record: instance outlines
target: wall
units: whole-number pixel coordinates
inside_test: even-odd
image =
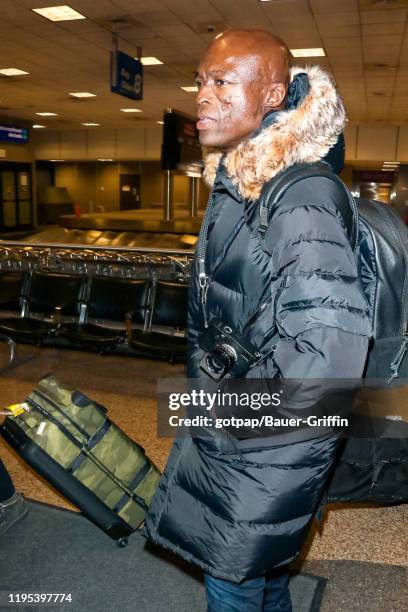
[[[159,126],[151,126],[146,128],[120,129],[103,129],[98,127],[86,130],[66,131],[44,130],[38,131],[33,134],[35,158],[39,160],[57,159],[74,160],[95,160],[99,158],[112,158],[116,160],[159,160],[161,151],[162,131]],[[376,125],[364,125],[360,126],[348,125],[345,130],[346,150],[346,157],[347,161],[360,160],[366,161],[373,160],[393,160],[408,161],[408,126]],[[14,145],[14,155],[20,154],[17,145]]]
[[[352,126],[347,126],[345,131],[346,149],[346,157],[347,161],[361,160],[364,161],[392,161],[396,160],[408,162],[408,126],[378,125],[372,125]]]
[[[19,162],[32,163],[34,158],[32,146],[30,142],[27,144],[12,144],[0,142],[0,149],[5,151],[5,157],[0,158],[2,162]]]
[[[74,203],[81,207],[82,212],[95,212],[99,205],[103,205],[105,211],[119,210],[119,195],[120,174],[138,174],[141,178],[141,208],[147,208],[155,204],[163,202],[163,174],[160,163],[156,161],[130,161],[126,162],[65,162],[55,163],[55,187],[66,187]],[[174,175],[174,203],[183,203],[188,207],[189,197],[189,178],[181,175]],[[200,189],[200,206],[205,207],[209,190],[202,185]]]
[[[71,163],[61,163],[55,164],[55,186],[60,187],[66,187],[72,199],[73,203],[79,205],[83,212],[91,212],[96,211],[98,206],[103,206],[105,210],[115,210],[119,208],[119,178],[118,163],[86,162],[75,162]]]
[[[120,129],[102,129],[67,131],[48,130],[35,133],[35,156],[37,160],[62,159],[67,161],[55,163],[55,186],[66,186],[74,202],[80,205],[84,213],[95,209],[99,205],[103,205],[105,210],[119,210],[119,175],[123,173],[133,173],[141,175],[141,207],[148,207],[153,204],[163,202],[163,175],[160,164],[162,133],[162,128],[153,126],[148,128]],[[174,175],[174,202],[187,204],[189,197],[189,182],[186,176]],[[200,204],[205,206],[208,190],[203,186],[200,190]],[[124,159],[128,161],[108,162],[96,162],[97,158]]]
[[[393,191],[395,192],[395,198],[392,203],[404,220],[408,214],[408,165],[401,165],[398,174],[396,181],[393,187]]]
[[[33,135],[35,159],[95,160],[99,158],[112,158],[116,160],[160,160],[162,133],[161,126],[151,126],[146,128],[120,129],[105,129],[98,127],[86,130],[65,131],[45,130],[37,131]],[[358,126],[348,125],[345,131],[346,147],[346,157],[347,161],[360,160],[393,160],[408,161],[408,126],[376,125],[366,125]],[[18,155],[20,150],[16,149],[13,155]]]
[[[30,131],[29,136],[28,144],[17,144],[2,142],[0,142],[0,150],[5,151],[5,156],[0,158],[2,162],[24,162],[32,163],[34,159],[34,154],[33,135]],[[12,125],[28,129],[30,126],[29,122],[19,119],[15,119],[8,117],[0,117],[0,124],[9,126]]]
[[[146,207],[163,201],[163,177],[160,166],[160,152],[162,131],[161,127],[152,126],[147,128],[119,129],[105,129],[97,128],[85,130],[67,131],[45,130],[34,134],[34,149],[36,160],[64,159],[68,162],[56,164],[56,185],[67,187],[75,203],[80,204],[83,211],[96,210],[96,205],[102,205],[107,210],[117,210],[119,206],[119,173],[136,173],[141,175],[141,206]],[[393,160],[408,161],[408,126],[348,125],[345,131],[346,147],[346,157],[348,164],[342,174],[345,182],[351,186],[351,173],[348,166],[354,161],[388,161]],[[188,178],[181,176],[174,176],[174,201],[188,203]],[[204,207],[207,199],[208,191],[202,181],[200,191],[200,206]],[[96,162],[96,158],[110,158],[128,161],[117,161],[112,163]]]
[[[128,160],[159,160],[161,152],[162,130],[161,126],[151,126],[147,128],[119,129],[105,129],[97,126],[91,129],[75,130],[39,130],[35,132],[34,139],[35,159],[40,160],[54,159],[73,160],[91,160],[95,161],[99,158],[104,158]]]
[[[84,212],[92,211],[95,204],[96,196],[95,163],[84,164],[74,163],[62,164],[56,164],[55,171],[55,186],[60,187],[66,187],[72,200],[75,205],[79,205]]]
[[[351,189],[352,189],[353,185],[353,168],[350,164],[345,164],[344,168],[340,174],[340,176],[344,183]]]

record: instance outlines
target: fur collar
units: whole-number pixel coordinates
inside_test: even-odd
[[[296,163],[313,163],[323,159],[343,131],[347,120],[344,105],[330,76],[318,66],[304,68],[294,66],[291,70],[291,81],[297,73],[306,72],[311,89],[296,109],[279,112],[274,123],[227,153],[223,161],[228,176],[243,198],[250,200],[257,200],[264,184],[280,172]],[[204,179],[209,185],[213,185],[222,153],[217,150],[210,150],[205,159]]]

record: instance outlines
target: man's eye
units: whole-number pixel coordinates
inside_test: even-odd
[[[217,79],[216,82],[217,85],[222,86],[226,84],[227,82],[225,80],[221,79]]]

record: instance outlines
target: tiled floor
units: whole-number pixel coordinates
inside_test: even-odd
[[[71,386],[81,390],[109,408],[110,417],[132,437],[143,445],[148,455],[162,469],[165,464],[172,440],[168,438],[158,438],[156,431],[156,378],[175,378],[183,376],[183,366],[118,356],[106,356],[76,351],[23,346],[19,348],[22,355],[35,354],[35,359],[25,365],[0,375],[0,392],[2,406],[23,400],[41,377],[50,372]],[[329,507],[322,531],[314,529],[304,550],[304,555],[308,560],[316,559],[357,560],[408,566],[408,504],[394,507]],[[21,461],[0,438],[0,455],[13,477],[16,487],[30,497],[53,504],[73,508],[65,500]],[[6,345],[0,343],[0,365],[6,361]]]

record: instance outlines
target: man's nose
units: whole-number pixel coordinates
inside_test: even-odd
[[[199,105],[210,102],[212,97],[213,96],[211,87],[207,84],[201,84],[203,85],[199,86],[199,90],[196,97],[196,103]]]

